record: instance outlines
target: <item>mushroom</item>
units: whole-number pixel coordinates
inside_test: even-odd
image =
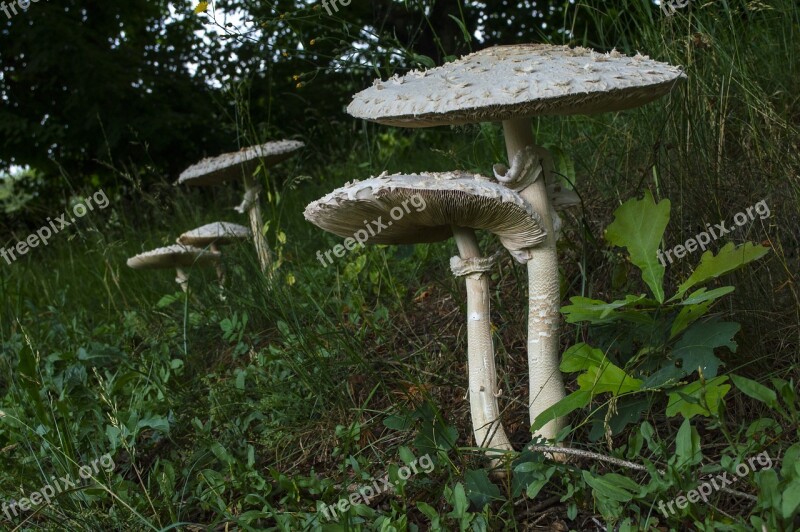
[[[460,254],[450,259],[453,275],[466,278],[467,292],[467,336],[470,408],[476,443],[491,450],[488,454],[496,458],[500,453],[513,449],[504,431],[500,418],[490,317],[490,299],[487,273],[495,263],[495,257],[481,257],[474,229],[484,229],[495,233],[509,250],[525,250],[540,243],[545,237],[539,217],[518,194],[482,176],[459,172],[441,173],[383,175],[362,181],[354,181],[308,205],[303,213],[306,219],[323,229],[343,237],[351,237],[344,241],[349,250],[356,246],[354,237],[367,226],[378,228],[366,242],[377,244],[404,244],[438,242],[454,237]]]
[[[247,239],[251,237],[251,231],[245,227],[237,224],[226,222],[214,222],[186,232],[179,237],[176,241],[180,244],[195,246],[202,248],[209,247],[214,252],[219,252],[219,246],[233,243],[237,241]],[[225,276],[223,264],[219,261],[216,266],[220,288],[224,285]]]
[[[209,186],[222,184],[228,181],[243,179],[245,192],[242,202],[236,209],[240,213],[248,212],[255,248],[263,271],[270,274],[272,261],[268,244],[263,234],[263,220],[258,199],[262,188],[253,179],[253,175],[261,162],[268,168],[283,161],[305,145],[301,142],[292,140],[281,140],[246,148],[239,151],[205,159],[191,166],[181,173],[177,183],[193,186]]]
[[[559,288],[554,226],[555,214],[547,195],[546,183],[552,180],[553,162],[547,151],[535,144],[529,119],[541,115],[589,114],[627,109],[645,104],[667,93],[684,75],[680,69],[639,55],[628,57],[615,51],[605,54],[584,48],[535,44],[488,47],[440,67],[421,72],[414,71],[391,82],[379,83],[355,95],[347,111],[355,117],[395,126],[415,128],[502,120],[510,169],[502,165],[495,165],[495,176],[502,184],[515,190],[541,215],[548,236],[541,246],[521,253],[512,253],[519,262],[527,263],[529,278],[528,354],[530,378],[530,421],[566,395],[559,367]],[[552,440],[563,425],[563,419],[554,419],[535,434]]]
[[[216,264],[220,258],[220,252],[208,251],[191,246],[179,244],[169,246],[142,253],[127,260],[127,265],[134,269],[166,269],[175,268],[177,273],[176,282],[180,285],[184,292],[188,292],[188,275],[184,269],[196,265]]]

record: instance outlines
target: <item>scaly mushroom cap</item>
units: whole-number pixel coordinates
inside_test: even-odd
[[[190,267],[196,265],[202,265],[215,263],[220,259],[221,254],[217,252],[213,252],[179,244],[156,249],[151,251],[145,252],[128,259],[127,265],[134,269],[160,269]]]
[[[425,71],[413,71],[402,77],[397,76],[387,81],[376,80],[373,86],[355,95],[347,110],[355,117],[400,127],[423,127],[505,120],[543,115],[589,114],[627,109],[643,105],[667,93],[676,82],[686,77],[679,68],[638,55],[629,57],[614,51],[604,54],[586,48],[537,44],[524,44],[487,48],[442,66]]]
[[[544,241],[546,234],[539,215],[515,192],[482,176],[459,172],[441,173],[383,175],[365,180],[349,183],[307,206],[304,213],[306,219],[321,228],[342,237],[357,237],[355,233],[360,233],[363,241],[372,244],[408,244],[438,242],[452,237],[452,226],[487,230],[497,235],[507,249],[512,251],[530,248]]]
[[[177,183],[195,186],[205,186],[222,184],[227,181],[241,179],[243,174],[252,174],[261,160],[268,166],[276,165],[289,157],[296,151],[303,147],[304,143],[292,140],[281,140],[246,148],[239,151],[205,159],[189,167],[180,175]]]
[[[248,239],[252,236],[249,229],[243,226],[237,224],[226,222],[217,222],[205,225],[182,234],[178,240],[181,244],[203,247],[207,246],[213,243],[220,245],[230,244],[238,240]]]

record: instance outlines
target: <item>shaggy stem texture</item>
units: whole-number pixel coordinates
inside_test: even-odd
[[[560,303],[558,262],[553,221],[554,210],[549,200],[545,181],[552,171],[551,160],[546,150],[535,145],[529,119],[516,119],[503,122],[509,163],[514,161],[518,153],[532,150],[541,159],[547,161],[540,177],[520,190],[520,194],[542,218],[547,234],[546,241],[530,250],[527,264],[529,283],[528,332],[528,359],[530,390],[529,403],[531,423],[546,409],[566,396],[562,375],[559,369],[560,355],[559,337],[560,319]],[[564,425],[564,420],[560,418],[550,421],[534,434],[552,440]]]

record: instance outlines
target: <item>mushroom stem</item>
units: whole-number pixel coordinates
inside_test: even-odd
[[[465,271],[453,272],[465,276],[467,292],[467,325],[469,393],[472,422],[476,445],[498,451],[486,453],[490,456],[497,458],[504,451],[514,451],[502,426],[497,398],[500,394],[497,390],[494,349],[491,330],[489,281],[485,272],[494,260],[482,258],[474,229],[453,226],[453,232],[459,251],[461,262],[454,256],[455,261],[464,267]],[[480,259],[485,264],[476,264]]]
[[[530,258],[527,263],[529,282],[528,355],[530,394],[529,404],[531,424],[542,411],[565,397],[565,390],[559,366],[560,356],[559,335],[560,315],[559,272],[553,221],[554,210],[548,198],[545,179],[553,170],[552,159],[547,151],[535,144],[529,119],[515,119],[502,122],[509,161],[514,161],[515,156],[529,146],[543,162],[542,176],[519,193],[541,215],[547,234],[546,240],[540,245],[529,250]],[[551,421],[534,434],[552,440],[564,425],[564,419],[558,418]]]
[[[220,259],[215,265],[218,281],[221,291],[224,287],[225,279],[225,266]],[[210,243],[210,250],[213,252],[218,253],[220,252],[218,244],[214,243]]]
[[[269,246],[263,234],[263,219],[260,207],[259,198],[259,190],[252,177],[245,173],[244,177],[245,193],[245,199],[242,205],[247,207],[254,244],[262,271],[269,277],[271,277],[272,271],[272,261]]]
[[[178,267],[176,270],[176,281],[180,286],[185,293],[188,293],[188,275],[182,268]]]

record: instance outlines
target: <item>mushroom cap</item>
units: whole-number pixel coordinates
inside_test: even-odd
[[[546,234],[541,218],[519,194],[483,176],[460,172],[440,173],[382,175],[365,180],[349,183],[307,206],[304,213],[306,219],[321,228],[342,237],[358,238],[356,233],[360,233],[362,241],[372,244],[408,244],[438,242],[452,237],[452,226],[487,230],[497,235],[507,249],[512,251],[530,248],[544,241]]]
[[[228,181],[239,179],[244,175],[251,175],[261,160],[268,166],[273,166],[290,157],[292,153],[304,147],[304,143],[293,140],[280,140],[246,148],[237,152],[227,153],[216,157],[206,158],[183,171],[180,176],[177,183],[198,186],[218,185]]]
[[[181,235],[178,239],[179,243],[188,245],[204,247],[212,243],[220,245],[229,244],[238,240],[247,239],[252,236],[249,229],[240,225],[228,222],[214,222],[186,232]]]
[[[181,244],[175,244],[170,246],[156,249],[151,251],[145,252],[128,259],[127,265],[134,269],[164,269],[171,268],[190,267],[194,265],[203,265],[217,262],[221,258],[221,253],[208,251],[191,246],[185,246]]]
[[[356,94],[347,110],[355,117],[400,127],[423,127],[505,120],[543,115],[589,114],[627,109],[643,105],[667,93],[678,80],[686,78],[681,69],[640,55],[629,57],[614,51],[604,54],[586,48],[537,44],[523,44],[487,48],[442,66],[425,71],[413,71],[402,77],[397,76],[387,81],[376,80],[373,86]]]

